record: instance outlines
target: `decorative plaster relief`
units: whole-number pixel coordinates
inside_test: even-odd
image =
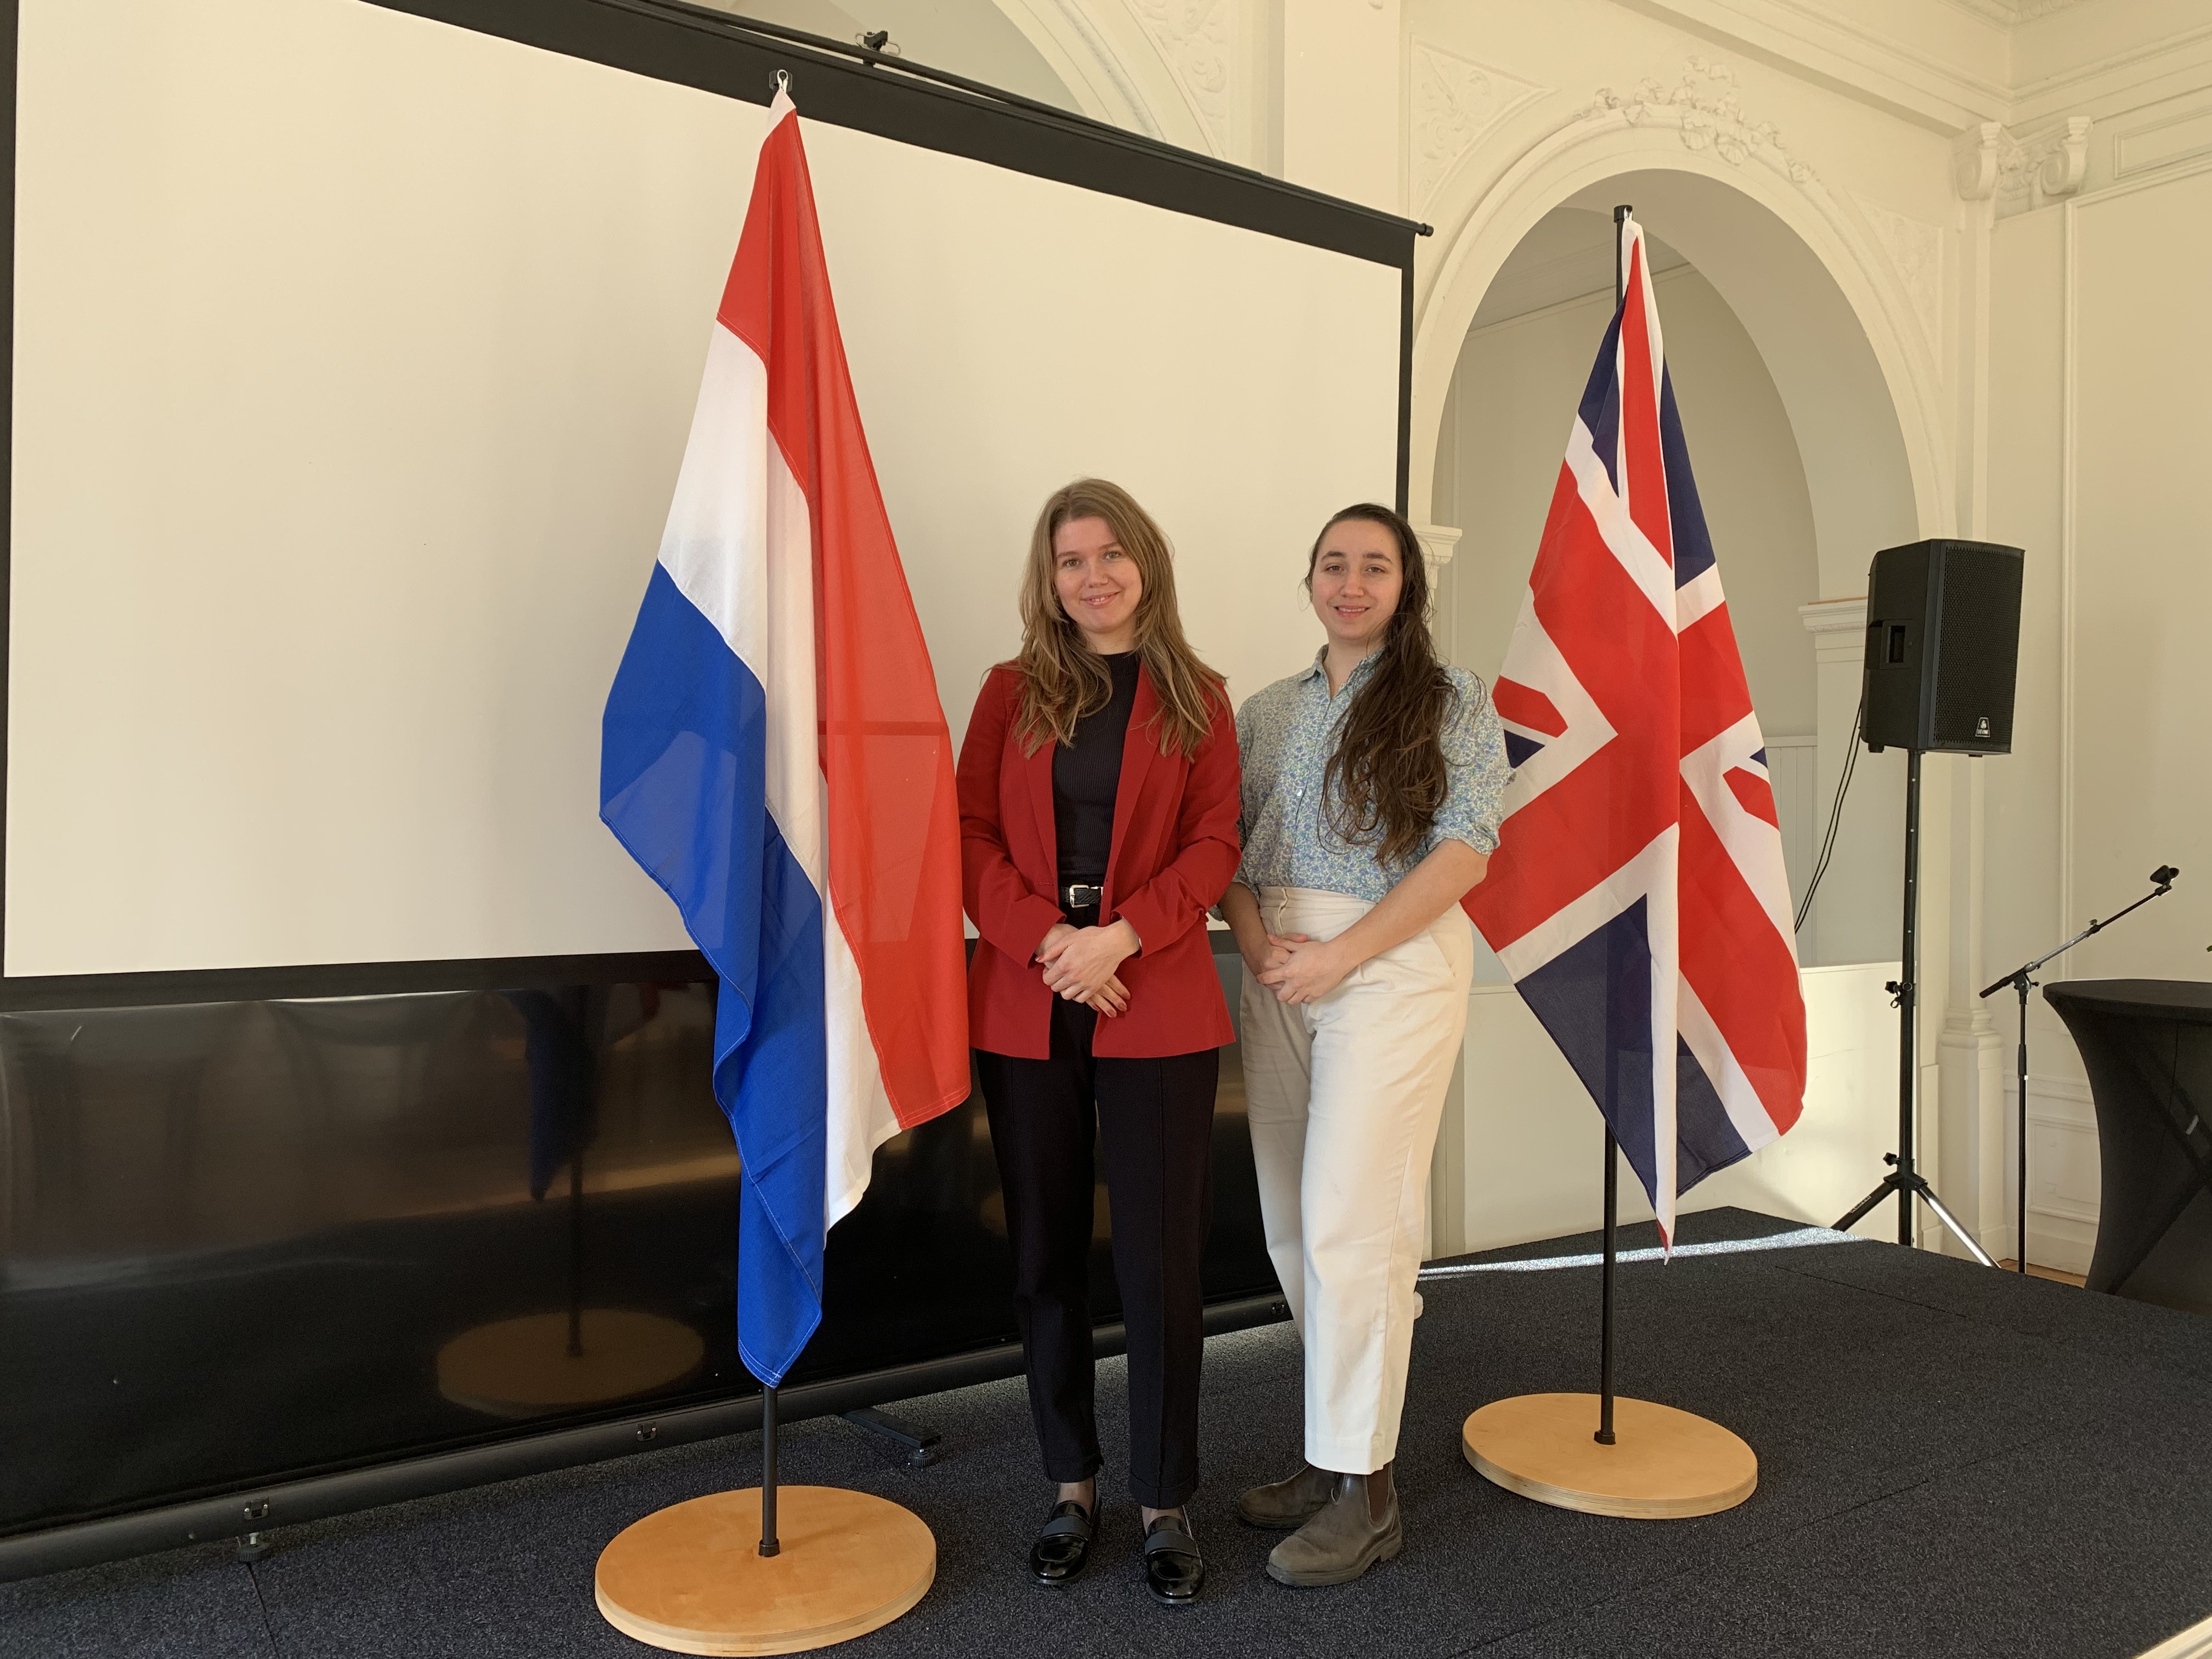
[[[1213,139],[1216,154],[1229,154],[1235,40],[1235,0],[1131,0],[1133,12],[1160,52]]]
[[[2009,142],[2001,158],[1996,193],[2001,215],[2027,210],[2048,200],[2066,198],[2078,192],[2087,173],[2087,140],[2094,121],[2087,116],[2070,116],[2057,125],[2027,137]]]
[[[1986,200],[1994,195],[1997,188],[2002,165],[2008,151],[2017,149],[2000,123],[1981,122],[1969,127],[1954,143],[1954,183],[1958,194],[1966,200]]]
[[[1127,112],[1125,122],[1148,137],[1162,137],[1160,128],[1144,96],[1121,61],[1083,9],[1081,0],[1054,0],[1054,13],[1060,27],[1055,30],[1046,25],[1062,47],[1103,77]],[[1107,118],[1115,118],[1109,108]]]
[[[1654,79],[1644,79],[1632,95],[1620,95],[1608,88],[1599,88],[1593,102],[1577,113],[1583,118],[1617,111],[1632,124],[1676,126],[1685,147],[1695,150],[1711,149],[1733,166],[1756,156],[1801,186],[1815,178],[1809,166],[1787,151],[1778,128],[1771,122],[1751,122],[1744,116],[1735,89],[1735,72],[1726,65],[1692,56],[1680,82],[1670,89]]]
[[[1550,90],[1416,39],[1413,46],[1413,197],[1417,211],[1425,209],[1437,186],[1464,155],[1510,114]]]
[[[2036,187],[2041,195],[2051,197],[2071,196],[2079,191],[2086,176],[2087,141],[2094,121],[2087,116],[2068,117],[2063,130],[2051,136],[2044,146],[2035,176]]]
[[[1855,199],[1892,262],[1917,317],[1930,350],[1941,357],[1944,234],[1942,227],[1899,214],[1861,197]]]

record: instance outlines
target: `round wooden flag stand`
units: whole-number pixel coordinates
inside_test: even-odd
[[[603,1550],[595,1571],[596,1601],[602,1615],[617,1629],[644,1644],[681,1653],[726,1656],[775,1655],[805,1651],[850,1639],[887,1625],[915,1606],[933,1583],[937,1558],[933,1536],[926,1524],[903,1507],[872,1495],[839,1488],[778,1486],[775,1462],[775,1389],[763,1393],[763,1486],[708,1495],[658,1510],[626,1528]]]
[[[1711,1421],[1663,1405],[1632,1399],[1613,1400],[1614,1442],[1602,1444],[1593,1431],[1601,1418],[1602,1397],[1589,1394],[1543,1394],[1499,1400],[1470,1414],[1462,1429],[1462,1449],[1469,1463],[1492,1482],[1536,1501],[1590,1513],[1647,1519],[1680,1518],[1716,1513],[1745,1502],[1757,1486],[1757,1456],[1742,1439]]]
[[[1616,1139],[1606,1134],[1601,1340],[1601,1392],[1529,1395],[1495,1401],[1472,1413],[1462,1424],[1462,1447],[1468,1463],[1492,1483],[1539,1502],[1590,1513],[1647,1519],[1680,1518],[1715,1513],[1744,1503],[1757,1487],[1757,1458],[1750,1446],[1730,1431],[1694,1414],[1655,1402],[1616,1397],[1613,1388],[1618,1182]]]

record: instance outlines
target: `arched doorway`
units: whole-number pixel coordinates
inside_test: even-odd
[[[1729,589],[1760,597],[1762,636],[1745,654],[1802,658],[1811,640],[1779,637],[1795,606],[1776,600],[1774,583],[1796,580],[1799,605],[1862,597],[1867,563],[1876,549],[1948,529],[1953,519],[1939,428],[1935,340],[1853,205],[1832,198],[1802,166],[1767,154],[1735,163],[1682,144],[1680,131],[1620,125],[1617,117],[1581,119],[1542,142],[1486,185],[1463,180],[1462,216],[1427,283],[1416,334],[1413,466],[1415,517],[1435,523],[1447,401],[1456,385],[1454,441],[1467,425],[1467,400],[1485,395],[1462,375],[1470,328],[1519,248],[1558,239],[1561,223],[1576,218],[1607,234],[1611,207],[1621,202],[1694,273],[1695,283],[1725,314],[1707,336],[1738,333],[1789,428],[1813,546],[1808,567],[1785,533],[1760,537],[1759,511],[1740,501],[1735,546],[1717,544]],[[1884,757],[1860,759],[1814,923],[1802,941],[1808,962],[1867,961],[1894,955],[1903,769]],[[1857,644],[1848,603],[1835,605],[1846,625],[1814,670],[1812,811],[1824,815],[1850,750],[1857,690]],[[1501,573],[1455,562],[1447,583],[1460,596],[1499,586]],[[1540,485],[1547,500],[1567,426],[1534,399],[1530,421],[1557,427]],[[1603,325],[1598,322],[1556,407],[1570,409]],[[1709,454],[1678,381],[1693,458]],[[1795,574],[1771,568],[1777,554],[1796,562]],[[1435,213],[1449,222],[1449,181]],[[1524,574],[1534,541],[1516,556]],[[1776,736],[1804,736],[1769,722]],[[1714,464],[1699,460],[1701,485]]]
[[[1544,216],[1504,263],[1465,337],[1440,433],[1432,511],[1462,532],[1439,589],[1439,635],[1457,664],[1492,678],[1504,659],[1553,495],[1566,433],[1612,309],[1616,237],[1612,216],[1567,203]],[[1798,610],[1821,588],[1809,494],[1790,422],[1766,367],[1742,324],[1694,264],[1650,231],[1646,240],[1669,365],[1706,518],[1723,561],[1729,611],[1766,741],[1795,896],[1802,896],[1815,851],[1817,693],[1815,650]]]

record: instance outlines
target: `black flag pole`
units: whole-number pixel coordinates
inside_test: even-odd
[[[1609,1446],[1615,1443],[1613,1370],[1614,1346],[1614,1292],[1618,1173],[1617,1141],[1608,1127],[1605,1138],[1603,1254],[1601,1304],[1600,1425],[1594,1437],[1598,1443]]]
[[[1614,1445],[1614,1295],[1617,1243],[1618,1159],[1616,1139],[1608,1122],[1604,1141],[1603,1206],[1603,1254],[1601,1287],[1600,1423],[1593,1438],[1601,1445]],[[1632,216],[1632,206],[1620,204],[1613,210],[1615,228],[1615,295],[1617,312],[1625,297],[1626,272],[1623,253],[1624,226]]]
[[[777,1414],[778,1390],[774,1385],[764,1385],[762,1401],[763,1474],[761,1494],[761,1537],[757,1553],[763,1557],[775,1557],[781,1549],[777,1534]]]

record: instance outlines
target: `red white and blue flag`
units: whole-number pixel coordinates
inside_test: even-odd
[[[737,1331],[744,1364],[766,1384],[779,1385],[820,1322],[824,1235],[862,1196],[878,1145],[960,1103],[969,1085],[958,836],[950,734],[864,436],[840,338],[795,109],[781,91],[772,106],[744,227],[714,325],[695,416],[657,562],[604,714],[600,814],[629,852],[669,893],[720,978],[713,1083],[743,1161]]]
[[[1805,1024],[1778,819],[1765,756],[1680,430],[1640,227],[1629,218],[1621,228],[1625,290],[1582,399],[1521,614],[1493,693],[1512,767],[1499,847],[1464,906],[1601,1109],[1671,1241],[1678,1194],[1787,1131],[1801,1113],[1806,1075]]]

